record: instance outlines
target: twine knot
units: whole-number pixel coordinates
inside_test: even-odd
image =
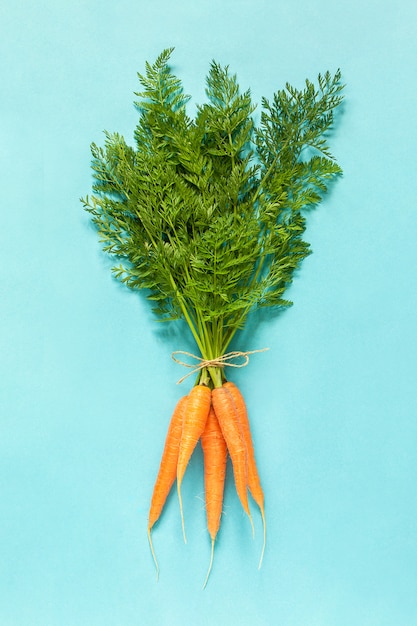
[[[232,351],[216,357],[212,359],[205,359],[189,352],[180,350],[174,351],[171,355],[172,359],[177,363],[183,366],[192,369],[177,382],[177,384],[182,383],[186,378],[194,373],[199,371],[204,368],[213,367],[225,368],[225,366],[238,368],[245,367],[249,362],[249,355],[260,352],[266,351],[270,348],[264,348],[262,349],[247,351]],[[195,360],[197,363],[190,363],[177,358],[175,355],[183,355]],[[244,359],[240,362],[232,362],[239,359]]]

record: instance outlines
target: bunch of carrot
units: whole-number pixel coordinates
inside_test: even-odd
[[[248,488],[262,515],[264,534],[263,546],[259,566],[261,566],[265,547],[266,527],[264,508],[264,497],[255,460],[254,450],[245,401],[239,389],[234,383],[224,380],[221,386],[212,388],[206,384],[199,383],[194,386],[188,395],[182,397],[177,404],[171,418],[161,462],[152,497],[148,525],[148,535],[152,553],[158,572],[159,568],[152,542],[151,531],[160,516],[169,493],[176,479],[183,530],[185,540],[184,521],[181,494],[181,486],[187,465],[199,440],[202,446],[204,459],[205,500],[208,531],[211,538],[211,558],[204,586],[207,582],[213,562],[215,540],[220,527],[226,470],[227,454],[229,454],[232,464],[236,489],[240,501],[253,526],[248,499]]]
[[[168,64],[172,49],[166,49],[138,76],[142,89],[135,104],[140,115],[134,133],[134,146],[129,146],[119,133],[107,133],[104,148],[92,143],[93,195],[82,200],[98,230],[105,251],[119,259],[113,274],[132,290],[145,290],[160,321],[183,320],[203,361],[194,388],[179,402],[173,414],[152,499],[148,528],[149,543],[158,569],[150,532],[159,518],[172,485],[176,479],[182,520],[181,485],[188,462],[199,439],[204,453],[206,505],[211,546],[210,573],[222,509],[227,453],[231,458],[237,494],[252,524],[248,501],[248,490],[258,505],[263,519],[264,536],[261,563],[265,546],[264,498],[256,467],[246,408],[240,391],[224,377],[225,357],[243,353],[229,352],[238,332],[245,326],[249,314],[259,308],[276,309],[292,305],[284,295],[303,259],[310,254],[310,245],[303,239],[306,226],[305,212],[320,203],[329,183],[342,173],[326,142],[333,122],[333,113],[342,100],[341,72],[318,74],[317,85],[307,79],[303,88],[297,90],[288,83],[269,100],[264,97],[258,125],[252,115],[255,109],[249,90],[241,93],[236,76],[213,60],[206,78],[206,103],[198,105],[193,119],[187,109],[189,98]]]

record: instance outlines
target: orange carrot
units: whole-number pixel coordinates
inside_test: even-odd
[[[178,456],[177,473],[177,485],[181,516],[184,539],[186,542],[181,494],[181,485],[187,465],[196,446],[204,430],[210,409],[211,401],[211,392],[208,386],[200,384],[194,387],[190,392],[184,414],[182,432]]]
[[[204,431],[201,437],[201,441],[204,457],[205,494],[206,498],[206,510],[208,529],[211,539],[211,554],[209,567],[203,587],[206,586],[212,568],[214,553],[214,544],[220,525],[220,521],[222,509],[227,457],[227,447],[217,418],[213,408],[211,407]]]
[[[169,426],[159,469],[152,496],[148,520],[148,537],[152,554],[158,574],[159,569],[153,547],[151,536],[151,529],[159,518],[162,511],[168,495],[175,480],[176,476],[178,456],[183,422],[184,409],[187,403],[187,396],[183,396],[178,402],[174,410]]]
[[[225,387],[213,388],[212,395],[212,403],[224,437],[232,463],[234,475],[236,490],[243,507],[252,522],[248,501],[247,486],[247,454],[246,447],[240,425],[237,410],[230,391]]]
[[[244,398],[238,387],[233,382],[227,381],[223,386],[227,388],[231,394],[233,398],[238,414],[243,436],[245,441],[247,450],[248,472],[248,487],[253,498],[259,507],[262,517],[264,533],[264,541],[259,566],[260,569],[262,562],[265,548],[266,538],[266,522],[264,508],[264,494],[261,486],[260,479],[256,464],[254,449],[246,405]]]
[[[159,469],[153,492],[150,509],[148,523],[148,528],[152,528],[160,516],[167,497],[176,477],[178,456],[182,430],[184,411],[188,397],[184,395],[178,402],[174,410],[169,426]]]

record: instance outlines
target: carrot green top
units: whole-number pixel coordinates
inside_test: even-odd
[[[184,94],[181,82],[172,72],[168,64],[172,49],[164,51],[139,79],[143,89],[136,104],[139,115],[132,148],[119,134],[105,132],[105,147],[92,146],[94,180],[93,195],[83,200],[85,208],[91,213],[106,251],[119,258],[119,264],[113,270],[117,278],[133,289],[145,289],[155,305],[155,313],[163,320],[185,318],[203,357],[209,359],[224,354],[237,329],[242,327],[250,310],[255,307],[282,307],[291,304],[283,295],[301,261],[311,250],[303,238],[306,225],[304,211],[320,202],[331,180],[342,171],[329,151],[326,134],[333,123],[333,112],[343,98],[340,71],[318,75],[317,86],[308,80],[300,91],[288,84],[274,94],[272,101],[262,98],[262,109],[256,126],[250,92],[241,93],[235,76],[213,60],[206,81],[207,103],[197,107],[194,119],[187,112],[189,97]]]

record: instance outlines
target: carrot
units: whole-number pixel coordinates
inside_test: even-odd
[[[211,539],[211,553],[210,562],[203,588],[206,586],[212,567],[214,554],[214,547],[215,539],[219,530],[222,509],[227,457],[227,447],[217,418],[213,408],[211,406],[204,431],[201,437],[201,442],[204,458],[204,465],[206,512],[208,528]]]
[[[177,464],[183,421],[184,410],[187,403],[188,396],[183,396],[178,402],[174,410],[169,426],[159,469],[153,492],[148,519],[148,538],[152,554],[158,574],[159,568],[153,547],[151,536],[151,532],[152,528],[160,516],[169,493],[176,477]]]
[[[261,567],[266,543],[266,522],[264,508],[264,494],[262,489],[259,475],[256,464],[254,449],[246,405],[243,395],[237,386],[232,382],[228,381],[223,384],[229,391],[233,398],[238,414],[243,436],[246,444],[247,451],[248,473],[248,487],[253,498],[259,507],[262,518],[264,534],[264,541],[259,564],[259,568]]]
[[[249,508],[247,489],[247,454],[245,442],[242,434],[236,407],[229,389],[223,387],[214,388],[212,392],[212,399],[213,407],[221,428],[228,450],[232,463],[234,475],[236,490],[243,507],[245,511],[248,515],[253,528],[252,520]]]
[[[211,391],[206,385],[198,384],[190,391],[184,414],[182,431],[177,464],[177,485],[184,540],[186,542],[181,492],[181,486],[187,465],[196,446],[204,430],[210,409],[211,401]]]

